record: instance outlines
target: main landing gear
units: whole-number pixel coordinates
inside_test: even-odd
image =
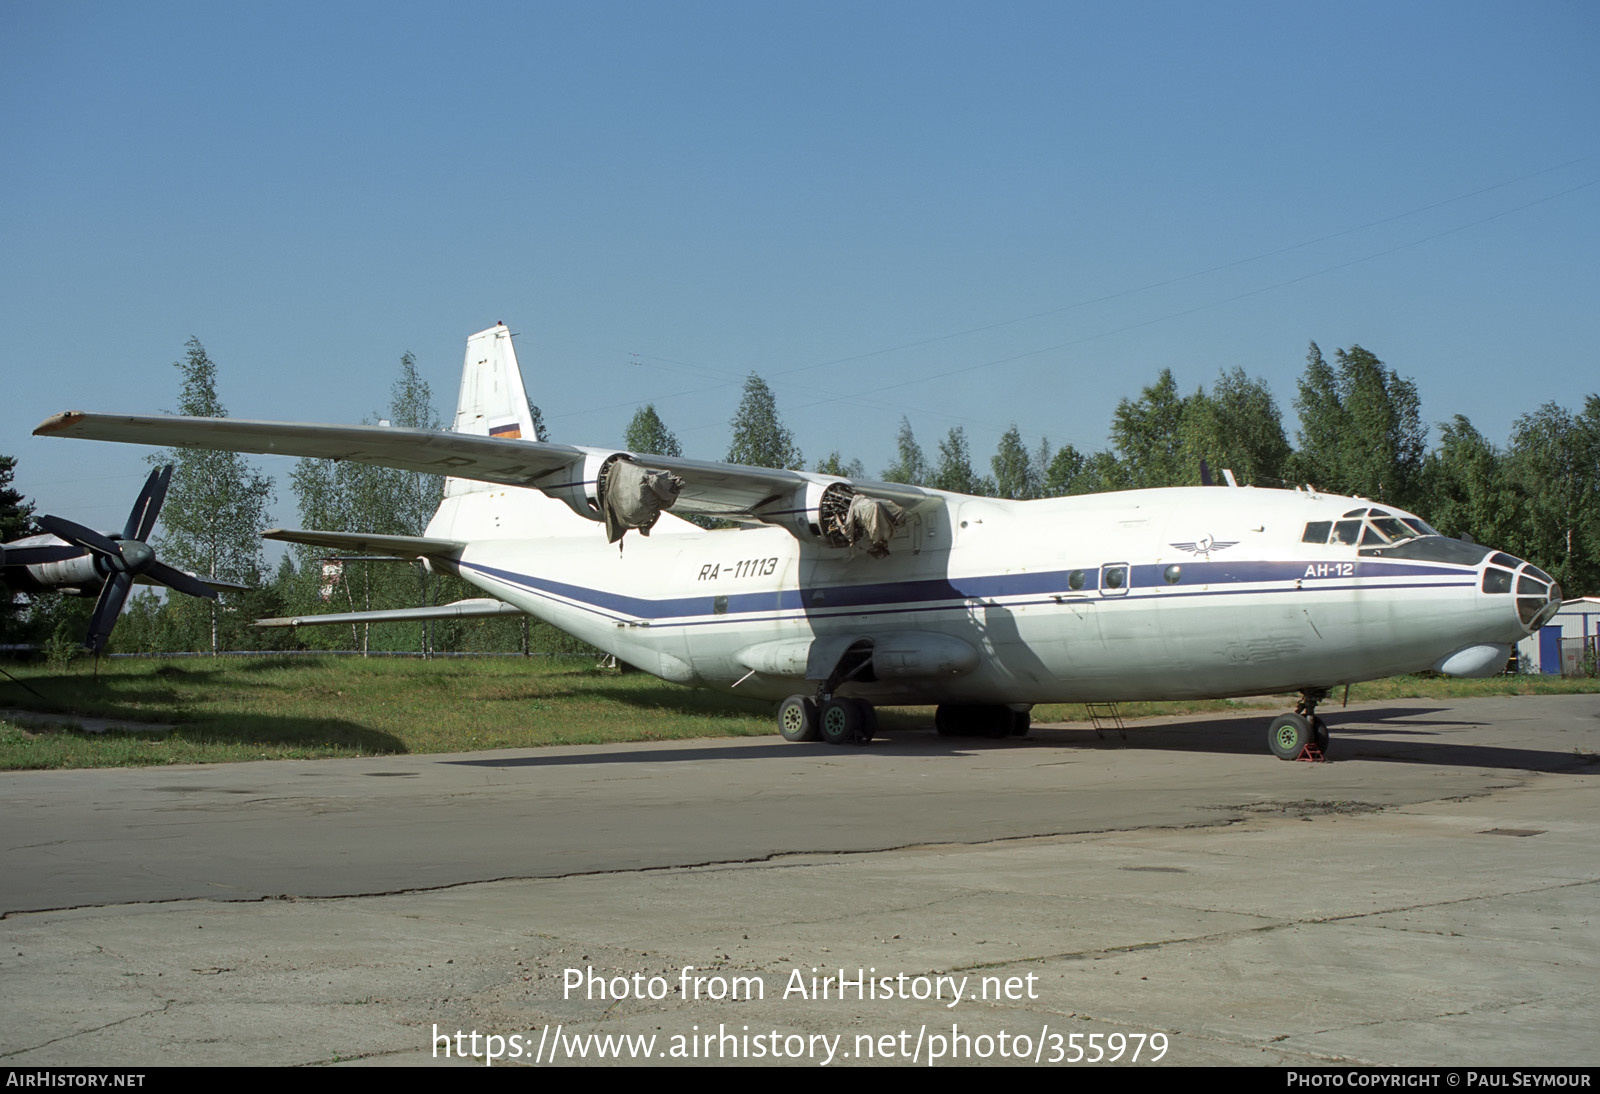
[[[821,740],[829,744],[840,745],[850,743],[865,744],[874,736],[877,726],[876,708],[864,700],[831,696],[820,701],[804,695],[792,695],[781,703],[778,710],[779,733],[788,741],[799,742]]]
[[[1282,715],[1271,723],[1268,736],[1269,749],[1280,759],[1290,761],[1301,759],[1321,759],[1325,757],[1329,744],[1329,732],[1323,720],[1315,714],[1316,705],[1328,696],[1328,688],[1303,690],[1294,713]]]

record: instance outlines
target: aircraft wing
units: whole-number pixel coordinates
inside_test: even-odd
[[[302,626],[397,622],[465,618],[477,618],[524,614],[521,610],[507,603],[488,598],[474,598],[443,605],[413,608],[325,614],[291,617],[275,617],[256,620],[254,626],[270,628]]]
[[[272,540],[366,554],[386,555],[401,558],[452,556],[459,553],[466,545],[460,541],[377,534],[285,529],[268,529],[261,533],[263,538]]]
[[[440,474],[516,486],[537,486],[539,480],[568,466],[585,451],[571,446],[454,433],[379,426],[356,426],[186,417],[162,415],[138,416],[66,412],[49,418],[35,429],[34,434],[152,445],[345,460],[431,474]]]
[[[816,513],[822,492],[834,484],[845,484],[851,492],[915,511],[938,504],[941,492],[905,484],[858,482],[816,473],[771,469],[528,440],[380,426],[355,426],[167,416],[106,415],[72,411],[52,416],[37,427],[34,434],[153,445],[336,459],[540,490],[562,500],[591,520],[605,519],[596,491],[605,466],[616,456],[646,468],[665,471],[682,480],[670,511],[678,514],[754,519],[804,530],[807,512]]]

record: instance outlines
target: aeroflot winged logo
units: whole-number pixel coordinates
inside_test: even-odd
[[[1235,545],[1240,541],[1220,541],[1209,535],[1204,537],[1198,541],[1169,543],[1176,549],[1188,552],[1198,557],[1209,559],[1212,552],[1219,552]]]

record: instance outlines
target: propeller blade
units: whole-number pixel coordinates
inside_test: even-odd
[[[84,644],[86,648],[97,654],[103,649],[115,625],[133,583],[132,575],[124,573],[117,573],[108,577],[97,600]]]
[[[168,464],[151,472],[129,515],[123,534],[123,539],[145,541],[154,527],[165,499],[175,466]]]
[[[114,560],[120,560],[121,552],[116,543],[101,533],[69,520],[46,514],[36,518],[38,524],[57,537],[98,554]]]
[[[202,581],[186,573],[157,560],[148,565],[143,571],[143,575],[178,591],[192,596],[213,599],[217,599],[218,593]]]

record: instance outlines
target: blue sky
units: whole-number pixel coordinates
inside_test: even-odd
[[[1593,326],[1600,297],[1600,8],[1591,3],[1234,4],[910,3],[129,4],[10,1],[0,6],[0,258],[0,452],[19,457],[17,484],[41,509],[117,527],[146,472],[141,449],[31,438],[36,423],[59,409],[153,412],[176,403],[175,361],[196,334],[219,365],[221,395],[233,416],[356,422],[383,408],[402,352],[415,351],[443,415],[452,411],[465,335],[503,319],[514,329],[528,386],[558,441],[616,444],[638,404],[652,401],[692,457],[721,458],[744,376],[759,371],[811,462],[836,449],[876,473],[888,464],[902,413],[929,454],[951,425],[963,426],[983,463],[1013,421],[1028,441],[1102,448],[1113,407],[1168,368],[1189,391],[1237,365],[1269,382],[1294,433],[1292,400],[1308,344],[1365,346],[1418,384],[1428,422],[1463,414],[1501,443],[1519,414],[1600,391]],[[298,523],[285,480],[275,516]]]

